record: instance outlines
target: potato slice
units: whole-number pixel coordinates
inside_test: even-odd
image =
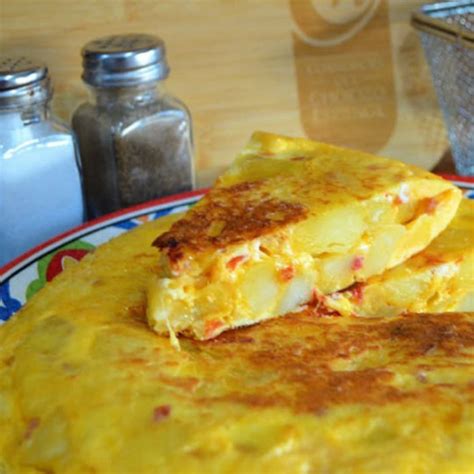
[[[149,294],[148,317],[151,325],[158,333],[179,332],[201,339],[212,337],[225,330],[277,316],[286,311],[294,311],[312,298],[312,294],[329,294],[395,266],[421,250],[444,229],[455,214],[462,194],[451,183],[420,169],[395,161],[307,140],[257,132],[226,173],[219,178],[214,188],[180,220],[154,241],[162,260],[158,278],[173,280],[173,286],[151,285],[151,291],[163,291],[167,296]],[[162,297],[166,305],[155,304]]]

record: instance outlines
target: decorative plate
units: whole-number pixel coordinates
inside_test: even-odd
[[[206,190],[193,191],[156,200],[115,212],[89,222],[51,239],[27,252],[0,269],[0,324],[21,308],[24,304],[48,282],[52,280],[67,266],[76,264],[89,252],[99,245],[144,223],[169,214],[185,211],[200,199]]]
[[[25,303],[49,281],[53,280],[63,269],[78,262],[89,252],[99,245],[119,235],[144,223],[172,213],[182,212],[190,207],[204,195],[205,189],[168,197],[119,211],[89,222],[49,240],[27,252],[0,269],[0,324],[21,308]],[[465,191],[467,197],[474,199],[474,178],[467,178],[447,175],[443,176],[449,179]]]

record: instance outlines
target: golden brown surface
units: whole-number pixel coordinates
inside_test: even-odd
[[[282,226],[297,222],[307,216],[307,209],[297,202],[293,203],[272,198],[267,188],[262,188],[263,183],[258,181],[237,184],[224,188],[218,188],[212,191],[212,199],[208,201],[207,206],[199,206],[173,225],[171,230],[158,237],[152,244],[162,250],[167,249],[169,258],[173,261],[180,259],[185,251],[199,251],[214,250],[256,238],[268,234]]]
[[[228,329],[247,325],[295,311],[318,294],[327,295],[368,279],[398,265],[425,248],[448,224],[456,212],[462,193],[451,183],[425,171],[397,161],[302,138],[295,138],[264,132],[255,132],[229,168],[217,181],[214,187],[166,233],[155,240],[154,245],[161,251],[157,278],[151,281],[148,290],[148,315],[150,326],[160,334],[184,334],[202,340],[208,339]]]
[[[154,245],[163,250],[169,250],[171,260],[181,258],[187,253],[193,254],[223,247],[257,238],[286,227],[312,215],[322,214],[332,209],[358,201],[362,202],[378,196],[383,197],[384,193],[397,193],[402,183],[416,187],[424,183],[431,191],[426,192],[428,197],[452,188],[440,178],[425,171],[405,165],[400,162],[304,139],[292,138],[264,132],[256,132],[230,168],[218,180],[210,192],[181,220],[175,223],[169,231],[155,240]],[[424,193],[413,188],[410,192],[412,200]],[[420,209],[416,214],[425,212]]]
[[[272,382],[249,390],[237,389],[222,399],[259,407],[286,407],[295,412],[316,413],[331,406],[349,404],[383,405],[411,400],[427,403],[443,400],[445,393],[441,384],[430,384],[407,390],[393,383],[397,374],[393,367],[400,365],[411,366],[416,369],[434,370],[429,354],[436,354],[452,359],[466,355],[474,345],[474,320],[466,315],[454,313],[428,315],[422,314],[402,316],[393,320],[379,320],[370,324],[356,319],[343,322],[336,317],[323,318],[319,315],[306,312],[285,317],[281,322],[267,322],[254,329],[244,329],[223,335],[201,347],[208,348],[212,343],[212,352],[220,359],[227,359],[238,353],[238,359],[250,373],[273,373]],[[385,363],[367,364],[357,359],[367,357],[373,361],[384,355]],[[469,393],[469,400],[474,401],[474,378],[465,386]],[[281,340],[284,334],[290,335],[287,341]],[[422,362],[425,357],[427,363],[426,368]],[[414,378],[420,374],[413,373]]]
[[[0,470],[1,474],[142,473],[161,472],[233,474],[266,473],[401,473],[424,472],[444,474],[469,473],[474,461],[472,442],[474,434],[474,315],[457,313],[432,315],[424,314],[379,320],[319,316],[309,311],[229,332],[207,342],[181,338],[180,352],[148,328],[145,313],[145,288],[156,267],[157,250],[150,245],[157,234],[167,229],[176,216],[141,226],[103,246],[48,284],[10,321],[0,328]]]

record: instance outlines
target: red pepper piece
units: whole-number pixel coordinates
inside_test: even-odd
[[[356,256],[352,262],[351,267],[352,270],[355,271],[360,270],[364,265],[364,257],[362,256]]]
[[[215,336],[217,332],[223,325],[222,321],[216,320],[210,320],[205,322],[205,331],[204,331],[206,340],[207,339],[209,339]]]
[[[295,270],[293,266],[289,266],[284,268],[279,271],[279,275],[280,279],[284,282],[287,282],[293,279],[295,275]]]
[[[246,259],[246,256],[242,255],[240,255],[232,258],[228,261],[226,265],[229,269],[233,271],[238,265]]]
[[[426,199],[425,209],[427,214],[433,214],[435,211],[439,203],[434,197],[432,197]]]
[[[155,422],[159,422],[163,420],[164,419],[168,418],[171,412],[171,406],[169,405],[162,405],[155,407],[153,411],[153,421]]]
[[[355,283],[350,289],[349,291],[351,292],[354,299],[357,304],[361,304],[363,302],[364,294],[364,285],[361,283]]]

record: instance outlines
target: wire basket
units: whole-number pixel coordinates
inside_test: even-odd
[[[429,64],[438,99],[443,112],[457,172],[462,175],[474,175],[474,1],[464,1],[439,2],[425,5],[412,15],[412,24],[419,32],[424,51]]]

